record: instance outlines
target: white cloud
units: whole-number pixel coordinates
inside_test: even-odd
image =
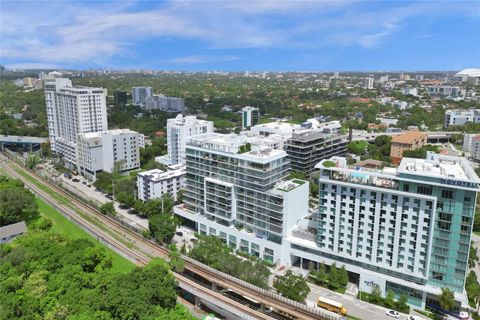
[[[68,64],[94,63],[103,66],[110,65],[112,58],[138,55],[135,46],[139,41],[151,39],[191,39],[199,42],[203,49],[210,49],[212,54],[187,56],[169,60],[173,64],[203,63],[214,61],[232,61],[217,51],[227,49],[276,48],[288,48],[305,49],[318,47],[359,45],[368,48],[379,47],[391,36],[403,28],[410,18],[427,14],[432,17],[450,14],[478,15],[480,10],[471,9],[474,3],[468,2],[462,4],[446,2],[439,4],[435,2],[393,3],[381,9],[364,8],[364,2],[346,1],[302,1],[263,0],[259,1],[173,1],[160,4],[156,7],[138,8],[135,2],[105,2],[89,1],[83,4],[69,1],[37,2],[4,2],[0,22],[0,35],[2,42],[0,53],[1,60],[14,61]]]

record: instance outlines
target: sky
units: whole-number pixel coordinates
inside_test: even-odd
[[[78,1],[64,0],[46,1],[0,0],[0,64],[10,68],[105,69],[147,69],[185,71],[206,71],[210,70],[243,71],[396,71],[458,70],[480,66],[480,1],[429,0],[405,1],[380,0],[372,1],[295,1],[267,0],[223,1],[217,0],[175,1]]]

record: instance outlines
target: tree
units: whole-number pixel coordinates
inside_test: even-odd
[[[473,241],[472,240],[470,247],[468,262],[469,268],[473,269],[475,267],[479,260],[479,258],[477,254],[477,248],[474,247]]]
[[[115,215],[115,211],[114,204],[113,202],[108,202],[104,204],[99,208],[99,209],[102,214],[107,215]]]
[[[441,289],[441,293],[438,297],[439,303],[441,308],[446,311],[450,311],[454,309],[455,303],[455,299],[454,292],[450,289],[446,287]]]
[[[102,171],[96,175],[96,179],[93,185],[100,190],[101,190],[108,193],[112,193],[112,186],[113,178],[112,174],[108,173],[109,172]]]
[[[149,229],[152,236],[158,243],[170,243],[175,233],[177,228],[180,223],[178,219],[174,215],[165,213],[155,214],[157,215],[150,216],[149,221]]]
[[[325,266],[322,262],[319,266],[318,270],[316,272],[314,271],[315,280],[317,284],[324,285],[327,283],[328,279],[328,277]]]
[[[394,298],[394,293],[392,291],[388,291],[387,296],[385,298],[384,303],[386,307],[390,308],[394,307],[395,303]]]
[[[408,298],[406,294],[402,293],[399,298],[399,299],[396,303],[397,309],[401,312],[405,313],[409,313],[410,312],[410,308],[408,304]]]
[[[37,213],[38,206],[34,196],[30,191],[25,189],[22,187],[7,187],[9,188],[0,189],[0,226],[3,226],[22,221],[29,221],[35,219],[38,215],[38,211]]]
[[[355,154],[356,155],[360,155],[364,154],[366,149],[368,145],[368,142],[364,141],[351,141],[347,146],[347,150],[351,153]]]
[[[345,266],[342,266],[338,271],[338,278],[340,285],[344,286],[345,287],[347,286],[349,278],[348,276],[348,272],[346,271]]]
[[[41,162],[41,159],[36,155],[29,155],[25,163],[28,168],[32,170]]]
[[[171,213],[173,209],[174,203],[173,199],[170,194],[166,193],[160,198],[148,200],[145,204],[144,212],[143,213],[148,217],[163,213]]]
[[[374,284],[372,290],[370,294],[370,302],[377,303],[381,300],[381,289],[379,285],[378,284]]]
[[[338,270],[336,266],[336,263],[333,263],[330,268],[328,275],[328,287],[332,289],[332,290],[336,290],[340,288],[341,284],[340,285]]]
[[[273,284],[274,288],[278,291],[278,293],[285,297],[299,302],[303,302],[307,296],[310,290],[304,277],[299,275],[293,274],[291,270],[288,270],[285,275],[281,276],[277,276],[274,280]]]
[[[175,272],[180,273],[184,271],[185,265],[184,261],[177,249],[177,246],[173,243],[169,245],[169,260],[170,258],[169,264],[170,268]]]

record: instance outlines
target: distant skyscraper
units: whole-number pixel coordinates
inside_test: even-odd
[[[183,98],[175,97],[170,97],[162,95],[154,95],[145,99],[145,109],[150,110],[158,110],[168,112],[181,112],[185,111],[185,103]]]
[[[115,91],[114,92],[114,100],[115,104],[121,104],[126,105],[127,103],[127,92],[125,91],[117,90]]]
[[[259,118],[259,109],[254,107],[246,106],[241,110],[242,112],[242,129],[248,129],[253,126],[257,124],[258,124]]]
[[[364,80],[363,88],[366,89],[373,89],[374,82],[374,78],[370,77],[366,77]]]
[[[132,103],[136,105],[144,105],[146,101],[146,98],[150,97],[153,95],[151,87],[133,87],[132,90]]]

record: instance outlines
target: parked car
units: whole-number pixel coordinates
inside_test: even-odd
[[[72,177],[71,173],[67,172],[65,172],[64,175],[65,178],[71,179]]]
[[[410,315],[406,317],[405,320],[422,320],[422,318],[418,316],[412,315]]]
[[[385,314],[390,317],[397,319],[399,319],[400,316],[398,312],[393,310],[387,310]]]
[[[76,178],[72,179],[73,182],[79,182],[80,180]]]
[[[177,231],[176,234],[177,236],[182,237],[183,236],[183,232],[179,231]]]

